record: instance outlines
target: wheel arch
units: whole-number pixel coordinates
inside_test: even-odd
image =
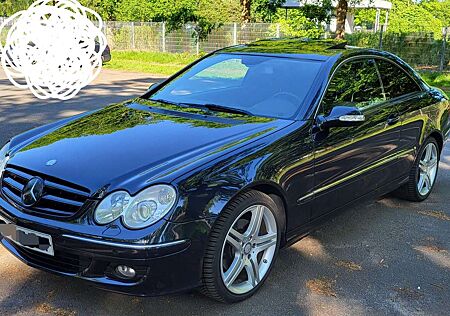
[[[440,131],[436,130],[434,130],[426,137],[429,138],[433,138],[437,141],[439,148],[439,153],[440,155],[443,149],[444,143],[444,139]],[[425,143],[424,141],[423,143]]]
[[[282,229],[282,246],[286,241],[285,237],[287,228],[287,220],[288,206],[286,194],[283,190],[277,183],[269,181],[256,181],[246,186],[242,189],[236,193],[235,197],[236,196],[246,191],[255,190],[266,194],[271,197],[274,201],[280,208],[280,215],[282,216],[281,221],[282,221],[281,225]],[[232,200],[231,198],[229,202]]]

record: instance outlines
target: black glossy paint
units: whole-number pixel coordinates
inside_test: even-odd
[[[229,201],[242,191],[252,188],[280,196],[285,206],[286,223],[283,243],[288,244],[299,238],[330,213],[364,197],[380,195],[396,188],[404,182],[422,142],[432,134],[441,142],[448,138],[450,128],[448,99],[441,91],[428,87],[410,67],[393,55],[373,50],[331,48],[335,43],[288,39],[279,41],[269,40],[223,50],[215,53],[242,54],[268,54],[281,57],[320,60],[324,65],[306,100],[306,110],[293,120],[285,120],[225,113],[210,113],[199,109],[179,107],[146,100],[146,96],[32,130],[12,139],[10,143],[10,159],[7,167],[16,167],[84,188],[90,195],[81,211],[74,216],[63,219],[36,216],[24,207],[0,194],[0,215],[12,222],[53,236],[57,253],[76,257],[85,270],[68,272],[22,251],[4,238],[2,244],[26,263],[45,270],[93,281],[95,285],[115,291],[138,295],[155,295],[197,287],[201,281],[202,257],[211,227]],[[323,114],[321,101],[334,74],[346,62],[359,59],[386,60],[401,68],[418,86],[417,92],[382,102],[362,110],[367,120],[361,125],[319,128],[316,116]],[[105,226],[94,224],[93,213],[101,198],[115,190],[126,190],[131,194],[157,183],[171,183],[177,190],[180,199],[164,219],[147,228],[129,231],[119,220]],[[181,244],[151,251],[106,247],[66,238],[63,234],[68,234],[114,242],[155,244],[186,240]],[[143,277],[131,282],[114,279],[110,273],[111,267],[125,262],[137,267]],[[46,161],[57,159],[57,164],[47,166]]]

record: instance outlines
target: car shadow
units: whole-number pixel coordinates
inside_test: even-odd
[[[411,203],[399,200],[391,195],[346,209],[335,216],[307,237],[281,252],[271,274],[260,291],[247,301],[231,305],[218,303],[203,296],[194,291],[182,294],[148,298],[133,297],[106,292],[95,288],[80,280],[52,275],[26,266],[4,250],[0,248],[0,315],[19,314],[29,315],[44,314],[67,315],[132,315],[136,314],[161,315],[197,315],[224,314],[285,315],[330,314],[334,315],[363,314],[412,314],[425,311],[429,314],[438,314],[450,309],[448,298],[450,279],[448,271],[450,260],[447,254],[450,250],[450,207],[447,202],[450,189],[450,149],[446,146],[436,187],[429,199],[422,203]],[[120,102],[143,93],[150,84],[162,78],[127,78],[119,74],[114,80],[101,79],[94,85],[87,87],[74,99],[67,101],[41,101],[22,91],[17,92],[7,80],[0,79],[0,127],[0,144],[12,136],[28,129],[82,112],[96,109],[111,103]]]

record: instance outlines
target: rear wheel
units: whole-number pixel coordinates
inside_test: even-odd
[[[439,161],[439,148],[435,138],[429,138],[423,145],[411,170],[408,183],[401,187],[398,191],[401,197],[411,201],[419,202],[425,200],[430,194],[434,186],[437,176]]]
[[[216,222],[211,233],[204,260],[203,279],[203,293],[217,300],[225,302],[235,302],[243,300],[254,294],[261,286],[269,274],[277,255],[280,242],[279,211],[275,202],[267,195],[258,191],[250,191],[239,196],[223,211],[220,217]]]

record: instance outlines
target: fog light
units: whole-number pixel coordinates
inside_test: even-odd
[[[120,265],[116,267],[116,271],[117,275],[121,277],[130,279],[135,277],[136,275],[136,271],[132,268],[124,265]]]

